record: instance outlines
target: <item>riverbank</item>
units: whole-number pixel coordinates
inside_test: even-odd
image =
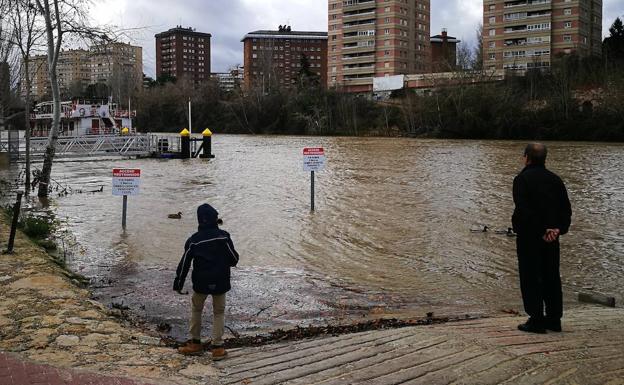
[[[72,280],[72,275],[53,263],[43,249],[35,245],[22,234],[18,233],[15,244],[15,255],[0,255],[0,351],[14,353],[26,360],[58,367],[152,381],[161,384],[216,384],[216,369],[212,366],[209,356],[189,358],[179,355],[173,348],[165,346],[158,334],[139,329],[120,318],[121,312],[116,309],[108,309],[101,304],[90,299],[90,292],[77,286]],[[8,238],[9,228],[4,220],[0,220],[0,238],[4,243]]]

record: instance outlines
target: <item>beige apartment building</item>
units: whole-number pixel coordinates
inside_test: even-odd
[[[391,76],[405,74],[426,73],[430,71],[431,62],[430,57],[430,0],[329,0],[328,43],[328,83],[329,87],[351,92],[363,92],[372,91],[374,77]]]
[[[105,83],[113,89],[121,87],[139,89],[142,85],[143,66],[142,57],[142,47],[132,45],[123,43],[109,43],[111,44],[97,45],[90,47],[90,80],[91,84],[100,83]]]
[[[36,56],[30,57],[29,64],[29,72],[28,76],[31,82],[30,85],[30,92],[31,98],[38,100],[51,97],[51,91],[48,73],[47,56],[43,55],[38,55]],[[26,88],[25,73],[22,71],[20,82],[22,96],[26,94]],[[23,64],[21,68],[24,68]]]
[[[89,84],[104,83],[117,95],[127,95],[131,89],[139,89],[142,85],[143,64],[142,59],[142,48],[121,43],[115,43],[104,46],[95,46],[87,50],[78,49],[61,51],[57,65],[57,75],[62,95],[67,97],[76,96],[84,91]],[[29,70],[31,82],[31,95],[36,100],[43,101],[51,98],[51,89],[49,80],[47,59],[47,55],[39,55],[30,58]],[[25,94],[25,88],[24,74],[22,74],[22,94]]]
[[[535,68],[549,68],[553,57],[563,54],[577,53],[581,56],[601,55],[602,33],[602,0],[484,0],[483,38],[484,42],[484,68],[492,70],[509,70],[524,71]]]
[[[89,64],[89,52],[85,50],[76,49],[72,50],[61,51],[57,65],[57,74],[60,90],[64,93],[83,90],[90,83]],[[31,96],[36,99],[51,98],[51,89],[49,81],[47,55],[39,55],[30,58],[29,69],[31,84]],[[25,94],[25,84],[22,73],[22,93]]]

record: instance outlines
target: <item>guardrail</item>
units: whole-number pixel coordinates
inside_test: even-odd
[[[147,156],[156,151],[156,147],[152,147],[152,135],[130,135],[126,136],[112,135],[89,135],[78,137],[62,137],[58,139],[56,147],[56,156],[61,157],[84,157],[107,156]],[[46,148],[48,144],[48,138],[31,138],[30,147],[30,153],[33,158],[44,156]],[[8,151],[9,146],[9,142],[4,140],[0,142],[0,149]],[[23,140],[21,139],[19,149],[20,158],[22,158],[25,152]]]

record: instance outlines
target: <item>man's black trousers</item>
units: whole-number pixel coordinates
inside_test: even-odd
[[[536,321],[542,321],[545,317],[550,320],[559,320],[562,316],[562,293],[560,273],[560,249],[558,241],[547,243],[540,238],[517,237],[517,250],[521,290],[525,310],[528,315]]]

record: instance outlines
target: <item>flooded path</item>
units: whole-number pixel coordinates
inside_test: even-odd
[[[95,294],[103,301],[121,303],[155,323],[166,322],[173,325],[172,335],[184,339],[190,298],[174,295],[171,286],[186,238],[196,229],[195,208],[206,201],[219,210],[241,256],[240,266],[233,271],[233,289],[228,297],[227,324],[235,332],[248,333],[280,327],[393,314],[422,316],[429,311],[448,314],[495,312],[510,308],[521,310],[515,255],[515,239],[493,233],[474,233],[470,231],[484,225],[501,230],[508,228],[513,207],[510,184],[519,170],[524,142],[454,141],[395,139],[272,137],[214,136],[215,160],[157,160],[73,162],[56,164],[54,178],[75,188],[105,187],[102,193],[72,195],[54,198],[57,214],[79,243],[69,262],[71,268],[93,279]],[[620,297],[624,283],[624,144],[551,143],[548,166],[566,181],[574,210],[573,226],[562,247],[562,273],[567,304],[572,307],[574,292],[585,287]],[[129,198],[128,230],[121,231],[121,198],[111,196],[111,170],[120,166],[142,169],[141,196]],[[309,212],[309,175],[302,171],[301,148],[309,146],[325,146],[328,162],[326,170],[317,174],[317,212]],[[169,213],[183,212],[180,220],[167,219]]]

